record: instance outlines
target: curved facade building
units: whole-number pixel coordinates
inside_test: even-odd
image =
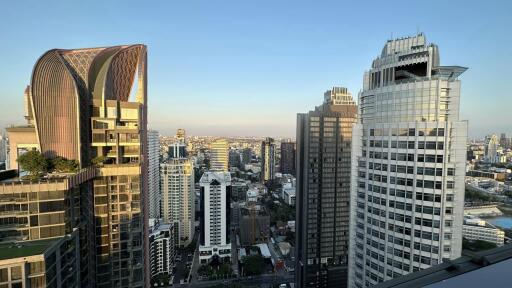
[[[91,251],[89,265],[90,271],[81,276],[90,278],[89,285],[97,287],[147,287],[149,283],[147,229],[147,192],[148,188],[147,137],[147,96],[146,92],[147,58],[146,45],[130,45],[109,47],[66,50],[54,49],[43,54],[34,67],[29,94],[33,123],[37,141],[36,146],[49,158],[59,156],[78,161],[81,168],[89,168],[93,163],[98,163],[96,174],[87,191],[82,193],[80,202],[82,217],[89,222],[81,228],[81,248]]]
[[[461,255],[466,143],[467,137],[467,122],[459,120],[460,86],[459,76],[467,68],[456,66],[439,66],[439,48],[434,44],[428,44],[423,33],[415,36],[387,41],[380,56],[374,60],[371,69],[365,73],[363,89],[359,98],[359,122],[354,128],[353,139],[351,203],[350,264],[349,287],[368,287],[381,282],[435,265],[446,259],[455,259]]]

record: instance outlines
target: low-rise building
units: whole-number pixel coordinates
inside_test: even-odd
[[[285,203],[291,206],[295,206],[296,196],[296,192],[295,187],[293,188],[289,188],[283,189],[283,199]]]
[[[497,228],[481,226],[477,225],[472,225],[464,224],[462,230],[462,234],[463,238],[470,240],[481,240],[493,243],[501,247],[504,243],[505,232]]]

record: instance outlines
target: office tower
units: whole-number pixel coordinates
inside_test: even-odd
[[[349,229],[349,213],[352,128],[357,118],[357,106],[346,88],[335,87],[325,93],[333,96],[327,97],[322,105],[307,113],[298,114],[297,121],[297,148],[296,233],[296,281],[297,287],[346,287],[347,282]]]
[[[160,175],[159,171],[160,167],[160,142],[159,135],[158,131],[152,130],[148,130],[147,134],[148,144],[148,178],[149,210],[149,218],[160,218],[160,201],[161,197],[160,192]]]
[[[241,159],[242,165],[249,164],[251,163],[252,157],[252,152],[251,148],[244,148],[242,152]]]
[[[182,144],[186,144],[186,133],[184,129],[177,129],[176,138],[177,142]]]
[[[467,131],[467,123],[459,120],[460,81],[456,78],[468,68],[457,66],[440,66],[439,49],[435,44],[428,44],[424,34],[386,41],[380,57],[373,61],[371,69],[364,75],[363,89],[359,96],[360,117],[353,133],[353,147],[351,193],[351,236],[349,287],[367,287],[412,272],[424,269],[448,259],[455,259],[461,254],[464,195],[464,184]]]
[[[200,195],[201,215],[200,219],[201,231],[200,239],[199,254],[200,263],[207,263],[214,258],[223,261],[225,257],[231,259],[230,228],[230,222],[231,218],[230,211],[230,194],[231,178],[229,172],[213,172],[207,171],[202,176],[199,182],[201,188]]]
[[[162,203],[162,212],[163,222],[169,224],[174,224],[177,231],[176,236],[176,244],[181,247],[185,247],[189,245],[193,239],[194,233],[195,211],[194,169],[191,160],[186,158],[177,158],[175,159],[169,159],[160,165],[160,171]]]
[[[228,152],[228,144],[227,140],[223,139],[219,139],[214,141],[210,144],[210,171],[215,171],[224,172],[228,171],[228,159],[229,161]]]
[[[295,142],[281,142],[281,148],[280,169],[282,174],[290,174],[295,176],[295,153],[296,151],[295,146]]]
[[[261,174],[260,179],[262,183],[270,180],[274,179],[275,169],[275,146],[274,139],[270,138],[266,138],[261,145]]]
[[[235,150],[229,150],[229,165],[230,169],[232,167],[239,168],[241,164],[240,158],[241,158],[240,154]]]
[[[78,228],[80,254],[77,261],[63,254],[75,244],[61,242],[57,248],[51,243],[43,253],[47,264],[39,269],[48,269],[45,282],[52,287],[54,255],[61,261],[71,261],[80,267],[66,269],[70,275],[75,271],[80,271],[80,287],[148,287],[149,264],[147,254],[147,212],[144,204],[147,203],[147,175],[146,102],[146,46],[140,45],[70,50],[56,49],[48,51],[39,58],[33,70],[31,84],[27,89],[25,95],[27,125],[9,128],[11,168],[18,170],[17,156],[32,150],[39,150],[45,158],[63,157],[77,164],[76,170],[70,168],[66,175],[43,178],[37,183],[24,184],[23,180],[17,183],[20,187],[18,201],[30,201],[28,208],[31,214],[26,223],[18,223],[20,228],[33,226],[21,233],[23,240],[30,240],[60,237],[65,241],[73,238],[73,229]],[[132,87],[136,78],[138,82],[134,102],[129,102]],[[72,287],[78,285],[56,281],[55,286]],[[59,212],[57,216],[45,212]],[[58,254],[52,254],[55,249],[60,249]],[[59,269],[69,264],[61,263]],[[37,211],[44,214],[31,215]],[[50,227],[32,228],[46,225]],[[62,279],[67,275],[58,275]]]
[[[175,238],[175,230],[172,224],[164,224],[155,219],[150,219],[151,223],[149,229],[149,241],[151,272],[151,276],[152,278],[163,275],[172,275],[175,264],[176,253]]]
[[[490,135],[486,136],[485,140],[484,153],[484,158],[487,163],[498,163],[499,161],[499,156],[497,150],[498,150],[499,142],[497,135],[492,134],[494,135]]]

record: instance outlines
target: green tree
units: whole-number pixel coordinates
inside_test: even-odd
[[[49,162],[39,151],[35,150],[31,150],[22,155],[17,158],[17,161],[22,169],[26,171],[30,174],[31,178],[36,178],[41,174],[47,172],[49,166]]]
[[[60,172],[65,173],[76,172],[78,169],[79,163],[75,160],[69,160],[64,157],[58,156],[51,160],[51,165],[55,172]]]
[[[243,261],[243,265],[244,269],[246,275],[259,275],[263,273],[264,269],[264,260],[262,256],[258,254],[259,255],[253,255],[244,257]]]
[[[106,157],[104,156],[96,156],[98,157],[94,157],[91,161],[92,164],[98,166],[102,166],[104,162],[106,159]]]

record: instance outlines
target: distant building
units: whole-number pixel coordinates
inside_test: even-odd
[[[237,201],[245,201],[246,199],[246,193],[248,190],[248,186],[246,182],[244,181],[233,181],[232,184],[231,199],[236,202]]]
[[[201,189],[201,198],[200,203],[201,207],[200,228],[201,233],[200,237],[199,254],[200,263],[205,263],[210,262],[213,258],[224,261],[224,257],[230,260],[231,255],[230,232],[231,209],[230,200],[231,178],[229,172],[222,172],[205,172],[202,176],[199,182]]]
[[[160,146],[159,135],[158,131],[152,130],[148,130],[147,134],[148,150],[148,184],[149,206],[149,218],[160,218],[160,201],[161,197],[160,192],[160,175],[159,171],[160,167]]]
[[[504,149],[509,149],[510,147],[510,138],[507,138],[505,133],[501,133],[500,138],[500,146]]]
[[[485,138],[484,154],[485,156],[484,160],[488,163],[494,164],[495,163],[499,163],[499,158],[498,151],[499,143],[498,136],[493,134],[494,135],[490,135]]]
[[[240,168],[241,166],[241,159],[239,152],[235,150],[229,150],[229,165],[230,169],[232,167]]]
[[[163,222],[167,224],[174,224],[177,231],[175,237],[177,245],[181,247],[188,246],[192,241],[195,229],[194,223],[195,221],[195,210],[194,206],[195,202],[194,173],[193,165],[190,159],[183,158],[181,159],[170,159],[160,165],[160,171],[162,203],[162,214]]]
[[[464,224],[462,228],[462,235],[464,239],[471,240],[481,240],[493,243],[499,246],[504,245],[504,240],[505,234],[503,230],[496,228],[477,225]]]
[[[5,164],[7,157],[7,142],[6,137],[0,134],[0,162],[4,162]],[[7,167],[3,168],[6,169],[7,169]]]
[[[242,151],[241,159],[242,165],[249,164],[251,163],[252,159],[252,152],[251,148],[244,148]]]
[[[239,226],[240,244],[243,246],[248,246],[260,243],[266,243],[270,238],[270,216],[263,207],[259,206],[251,206],[239,209],[240,216],[239,217]]]
[[[185,144],[186,144],[186,134],[185,129],[177,129],[177,132],[175,137],[178,143]]]
[[[210,145],[210,171],[227,172],[228,170],[228,163],[229,159],[228,152],[228,144],[227,140],[223,139],[219,139],[214,141]]]
[[[295,142],[281,142],[281,148],[280,169],[282,174],[290,174],[295,176],[295,152],[296,154]]]
[[[347,281],[349,233],[349,216],[350,182],[352,139],[352,127],[357,119],[357,107],[350,93],[344,87],[335,87],[324,94],[324,103],[308,113],[298,114],[297,121],[297,151],[296,208],[297,212],[296,227],[296,286],[301,287],[346,287]]]
[[[151,269],[151,277],[162,275],[173,275],[173,269],[175,265],[176,251],[175,230],[173,226],[175,224],[163,224],[156,220],[150,225],[149,238],[150,259]]]
[[[261,145],[261,174],[260,178],[262,183],[270,180],[274,179],[275,169],[275,146],[274,139],[270,138],[266,138]]]

